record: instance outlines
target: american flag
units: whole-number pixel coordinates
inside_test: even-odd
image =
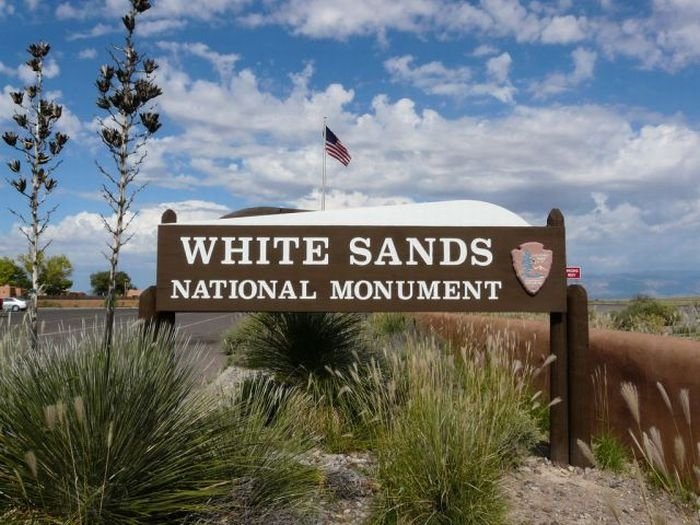
[[[347,149],[333,132],[326,126],[325,133],[325,149],[328,154],[333,157],[346,166],[351,162],[351,155]]]

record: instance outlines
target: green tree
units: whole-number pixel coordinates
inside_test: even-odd
[[[110,281],[110,271],[101,271],[90,274],[90,282],[93,294],[102,296],[106,296],[108,294]],[[131,279],[128,274],[122,271],[118,271],[115,276],[115,290],[125,295],[126,291],[135,288],[132,283]]]
[[[96,105],[108,113],[107,117],[99,119],[100,138],[108,150],[114,164],[114,170],[107,169],[104,165],[98,164],[99,169],[108,181],[102,187],[103,196],[114,214],[114,220],[103,217],[104,225],[111,237],[108,258],[110,270],[110,280],[107,293],[105,323],[105,347],[110,348],[112,339],[119,254],[121,249],[131,238],[126,232],[134,215],[130,211],[135,198],[142,186],[133,186],[146,155],[144,148],[148,139],[160,128],[159,114],[153,111],[152,102],[162,91],[153,80],[157,65],[154,60],[143,57],[135,48],[134,35],[138,17],[151,8],[150,0],[130,0],[130,10],[121,18],[127,35],[122,46],[113,46],[111,53],[112,65],[102,65],[96,83],[99,94]]]
[[[44,290],[47,295],[63,295],[72,287],[73,282],[70,278],[73,271],[73,265],[65,255],[59,255],[48,258],[41,269],[39,278]]]
[[[28,242],[28,257],[31,264],[31,286],[29,291],[28,328],[32,347],[35,351],[38,347],[38,295],[42,292],[39,277],[39,260],[49,244],[42,241],[42,236],[48,226],[53,209],[46,211],[44,207],[49,194],[57,187],[57,180],[51,176],[60,163],[56,159],[70,137],[60,132],[54,132],[53,128],[62,115],[62,106],[44,97],[44,61],[50,50],[50,45],[45,42],[30,44],[27,50],[30,56],[26,63],[33,73],[33,81],[21,91],[8,93],[14,105],[13,119],[20,134],[8,130],[1,136],[5,143],[17,152],[19,157],[8,162],[9,169],[16,177],[8,181],[27,202],[28,212],[11,211],[21,220],[20,230]]]
[[[38,259],[37,273],[40,287],[43,293],[47,295],[62,295],[74,284],[70,278],[73,271],[73,266],[69,259],[64,255],[58,255],[46,258],[43,252]],[[34,268],[28,256],[19,256],[22,264],[27,272],[32,273]]]
[[[0,285],[7,285],[19,287],[27,290],[31,288],[31,282],[26,272],[22,267],[22,266],[9,257],[2,257],[0,260]]]

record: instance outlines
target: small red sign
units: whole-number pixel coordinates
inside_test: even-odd
[[[567,266],[566,269],[566,275],[567,279],[581,279],[582,272],[581,271],[581,267],[575,266]]]

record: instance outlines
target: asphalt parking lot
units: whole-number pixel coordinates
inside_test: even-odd
[[[176,326],[190,341],[193,347],[198,347],[202,350],[195,364],[206,378],[214,377],[225,365],[225,356],[222,351],[222,342],[225,332],[237,323],[246,314],[232,313],[182,313],[176,315]],[[44,308],[39,310],[40,337],[58,341],[78,335],[82,330],[96,328],[100,329],[104,322],[104,309],[76,309]],[[137,309],[117,309],[115,315],[115,323],[117,327],[126,323],[134,322],[137,318]],[[25,312],[4,313],[0,322],[5,328],[19,325],[24,321]]]

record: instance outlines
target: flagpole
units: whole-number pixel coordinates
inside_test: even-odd
[[[322,177],[321,200],[321,210],[325,210],[325,204],[326,182],[326,152],[325,148],[326,140],[327,117],[323,117],[323,132],[322,136],[323,140],[322,149],[323,158],[322,169]]]

